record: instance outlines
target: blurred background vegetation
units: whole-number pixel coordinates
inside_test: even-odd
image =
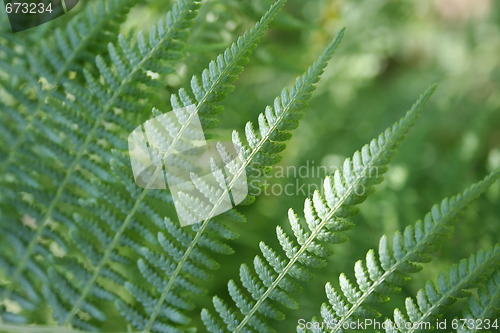
[[[233,128],[242,130],[247,121],[254,120],[275,97],[312,63],[339,29],[346,25],[347,31],[344,41],[325,72],[302,121],[282,156],[281,166],[323,165],[329,168],[339,166],[344,159],[399,118],[425,88],[436,81],[440,86],[422,117],[403,144],[384,181],[360,208],[360,214],[355,218],[356,228],[349,232],[350,242],[338,247],[326,269],[317,272],[317,279],[305,286],[305,292],[299,295],[300,310],[289,314],[285,322],[276,324],[277,332],[293,332],[298,319],[319,314],[319,305],[325,301],[324,284],[328,281],[336,282],[341,271],[353,279],[353,264],[372,248],[377,248],[380,235],[398,230],[422,217],[435,203],[464,189],[500,165],[500,2],[495,0],[289,0],[284,10],[273,24],[237,83],[235,91],[224,101],[225,111],[221,116],[220,137],[227,138]],[[165,93],[158,96],[157,107],[164,112],[169,111],[168,95],[189,83],[191,75],[198,73],[219,53],[255,22],[271,4],[271,0],[206,0],[188,45],[188,57],[177,65],[177,73],[167,76]],[[456,222],[456,231],[451,238],[444,241],[432,264],[425,266],[391,303],[380,306],[380,311],[389,316],[392,307],[404,305],[404,298],[415,294],[425,279],[433,278],[452,263],[500,239],[500,185],[496,184]],[[249,263],[258,252],[258,242],[277,245],[274,229],[278,224],[285,225],[288,207],[301,213],[305,197],[299,193],[295,195],[262,195],[251,205],[240,208],[248,222],[235,226],[241,236],[232,243],[238,255],[218,258],[224,265],[207,287],[209,294],[227,297],[227,280],[238,276],[239,264]],[[169,10],[172,0],[149,0],[132,10],[123,29],[124,34],[147,29]],[[319,184],[323,175],[306,179],[290,177],[269,179],[269,184]],[[135,116],[138,123],[151,117],[148,109]],[[199,308],[209,306],[211,296],[197,300]],[[449,317],[460,315],[460,302],[451,310]],[[50,24],[39,30],[50,33]],[[121,322],[117,319],[116,326],[108,329],[120,329]],[[200,322],[196,312],[193,321]]]

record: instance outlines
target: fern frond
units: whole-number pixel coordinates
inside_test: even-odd
[[[466,259],[461,260],[459,264],[453,265],[446,275],[442,273],[438,276],[436,285],[428,280],[424,288],[417,292],[416,300],[407,297],[405,305],[408,318],[398,309],[394,309],[394,320],[389,319],[385,322],[387,327],[386,332],[391,333],[401,332],[410,333],[418,332],[423,330],[421,323],[429,322],[437,312],[442,310],[452,304],[456,299],[465,297],[469,294],[466,290],[476,288],[478,284],[490,275],[496,269],[500,266],[500,245],[497,244],[494,248],[490,249],[482,250]]]
[[[262,316],[281,320],[284,316],[270,300],[283,304],[286,308],[296,308],[296,303],[289,294],[296,289],[294,283],[290,283],[291,278],[299,280],[307,280],[312,276],[306,267],[324,267],[324,258],[329,255],[328,243],[333,244],[345,241],[345,236],[341,232],[353,226],[344,219],[353,214],[354,206],[362,202],[373,185],[382,181],[381,175],[386,171],[386,166],[395,154],[398,146],[421,112],[422,108],[435,90],[434,86],[426,91],[403,118],[365,146],[350,159],[345,160],[342,172],[337,170],[333,176],[325,178],[323,188],[325,195],[323,196],[316,190],[312,199],[306,199],[304,207],[306,226],[301,223],[293,210],[288,211],[289,222],[297,240],[298,246],[292,241],[281,227],[277,227],[277,237],[288,260],[284,259],[264,243],[259,244],[267,263],[258,256],[254,262],[255,273],[245,264],[240,267],[240,278],[246,292],[231,281],[230,288],[238,291],[230,293],[239,311],[231,310],[219,297],[214,297],[214,306],[225,324],[220,323],[206,308],[202,312],[202,318],[210,332],[219,332],[227,330],[234,332],[246,331],[248,325],[261,332],[264,321]],[[375,168],[379,169],[376,175],[370,174],[370,169]],[[266,331],[273,331],[266,324]],[[361,186],[364,191],[360,191]]]
[[[480,286],[477,292],[477,296],[473,294],[469,297],[466,307],[461,318],[467,320],[465,323],[459,319],[459,326],[456,333],[474,333],[496,328],[497,330],[500,324],[498,321],[498,317],[500,314],[500,271],[496,271],[486,282],[483,286]]]
[[[58,96],[59,100],[52,99],[47,106],[50,116],[38,120],[30,134],[30,143],[23,148],[23,167],[12,171],[19,180],[14,187],[32,194],[37,204],[36,207],[24,202],[15,201],[11,204],[20,211],[29,213],[36,222],[35,230],[21,230],[22,237],[16,223],[8,223],[2,226],[13,241],[15,250],[13,267],[7,270],[11,282],[0,296],[2,300],[10,298],[20,280],[24,279],[34,261],[33,256],[38,253],[43,257],[48,257],[45,264],[50,262],[50,252],[45,248],[54,242],[63,249],[68,248],[61,230],[49,228],[52,221],[57,220],[62,225],[71,226],[76,224],[65,210],[65,205],[78,206],[79,190],[73,187],[81,185],[85,172],[102,171],[104,176],[110,176],[92,157],[96,155],[106,158],[109,154],[102,142],[120,147],[121,142],[110,131],[106,124],[112,123],[123,124],[123,119],[113,112],[120,106],[132,110],[140,107],[140,101],[130,101],[130,94],[134,87],[140,84],[154,88],[156,83],[147,76],[147,70],[163,71],[169,70],[170,65],[164,62],[178,57],[186,31],[192,23],[199,7],[199,0],[179,0],[168,14],[152,29],[148,43],[139,33],[137,46],[131,47],[124,38],[120,37],[117,45],[109,44],[111,64],[107,64],[101,56],[97,57],[96,62],[98,69],[107,85],[103,86],[89,72],[85,72],[87,82],[94,94],[89,96],[89,91],[75,82],[66,82],[65,86],[69,96]],[[80,297],[69,302],[72,310],[68,312],[55,312],[56,319],[68,324],[73,318],[77,309],[84,305],[84,299],[92,291],[90,282],[89,287],[81,289]],[[112,246],[105,254],[106,258],[114,255]],[[47,246],[47,240],[42,245],[41,239],[51,240]],[[110,274],[111,281],[116,278],[116,274]],[[40,172],[37,174],[32,172],[32,168]],[[86,275],[74,277],[86,279]],[[79,132],[73,131],[76,124]],[[153,93],[154,89],[149,89],[149,94]],[[96,280],[97,274],[90,279]],[[98,290],[93,290],[99,296]],[[69,296],[61,293],[62,297]],[[58,133],[65,133],[63,137]]]
[[[444,199],[439,205],[435,205],[430,212],[426,214],[424,218],[405,228],[404,233],[396,232],[392,238],[392,252],[389,246],[388,236],[382,236],[379,243],[379,255],[373,249],[367,253],[365,264],[361,259],[355,263],[355,273],[357,286],[353,285],[344,274],[339,277],[341,292],[337,291],[329,282],[326,286],[326,292],[330,305],[322,304],[321,314],[325,322],[335,323],[335,328],[328,332],[342,332],[344,325],[348,325],[358,319],[369,317],[379,317],[380,315],[372,305],[388,300],[386,294],[399,290],[399,285],[407,279],[409,274],[421,270],[417,263],[426,263],[432,260],[431,254],[436,251],[440,239],[443,235],[451,232],[450,222],[467,206],[473,201],[500,177],[500,170],[492,173],[479,182],[471,186],[463,192],[453,197]],[[312,332],[325,332],[320,329],[313,329]]]

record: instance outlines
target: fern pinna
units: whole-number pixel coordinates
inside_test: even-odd
[[[33,278],[24,273],[25,268],[37,273],[38,278],[43,275],[40,264],[31,260],[30,256],[39,251],[48,254],[39,247],[38,239],[51,231],[44,231],[44,226],[35,230],[20,230],[15,227],[14,220],[19,218],[19,211],[39,221],[44,214],[46,223],[50,218],[50,213],[45,215],[49,203],[43,208],[18,200],[18,193],[24,189],[29,193],[39,194],[34,197],[42,205],[48,200],[41,198],[43,191],[34,192],[30,189],[41,189],[40,185],[31,173],[34,162],[39,166],[40,175],[56,176],[56,171],[39,163],[40,154],[36,148],[32,150],[32,143],[42,137],[45,141],[48,125],[42,125],[45,121],[45,98],[57,95],[61,84],[67,80],[69,71],[74,71],[81,74],[81,64],[89,58],[96,49],[104,49],[107,42],[116,34],[128,11],[136,2],[129,0],[112,0],[104,2],[98,2],[87,7],[82,15],[71,20],[63,33],[61,27],[49,38],[48,45],[41,45],[37,51],[34,46],[27,50],[24,66],[20,66],[19,61],[11,62],[3,61],[2,65],[2,87],[15,98],[16,104],[7,108],[8,112],[2,113],[2,122],[3,129],[0,134],[5,143],[0,159],[1,182],[3,188],[1,200],[3,221],[2,229],[12,246],[8,251],[15,251],[16,255],[2,257],[3,264],[13,282],[0,293],[2,300],[8,299],[14,291],[16,283],[20,283],[26,291],[25,295],[16,295],[11,297],[28,302],[38,302],[39,296],[31,287]],[[69,120],[67,126],[74,126],[86,117],[74,114],[75,118]],[[36,90],[36,98],[34,101],[29,94],[30,89]],[[9,77],[18,77],[21,82],[11,81]],[[62,138],[52,135],[53,140],[60,142]],[[36,82],[43,78],[43,86]],[[36,57],[41,52],[44,57]],[[23,44],[24,49],[31,45]],[[4,316],[13,315],[6,312]],[[22,90],[17,91],[20,85]],[[58,239],[53,233],[53,238]]]
[[[394,320],[389,319],[385,322],[386,326],[385,332],[390,333],[404,332],[406,333],[423,332],[435,326],[433,323],[431,326],[422,326],[422,324],[430,323],[443,308],[453,303],[456,299],[465,297],[469,294],[467,290],[474,289],[494,272],[498,272],[500,265],[500,245],[496,244],[493,248],[482,249],[476,254],[472,254],[469,258],[461,260],[458,264],[453,265],[447,273],[440,273],[436,284],[428,281],[425,285],[425,287],[417,292],[416,301],[412,298],[407,298],[405,304],[407,315],[406,317],[399,309],[394,309]]]
[[[431,254],[436,251],[440,240],[443,236],[452,232],[450,222],[454,220],[461,210],[467,206],[500,177],[500,171],[496,171],[456,196],[444,199],[439,205],[435,205],[432,209],[424,218],[409,226],[402,232],[397,232],[392,236],[392,248],[387,236],[382,236],[379,243],[378,256],[374,250],[370,250],[366,255],[366,262],[357,261],[354,268],[357,286],[353,285],[343,272],[339,277],[340,293],[330,283],[325,286],[329,304],[323,304],[321,310],[322,321],[315,318],[311,322],[321,323],[319,322],[329,323],[331,329],[327,330],[322,329],[320,325],[311,328],[311,332],[344,332],[345,328],[355,324],[356,320],[368,318],[378,319],[381,314],[376,310],[375,305],[380,302],[389,301],[387,295],[392,292],[400,291],[400,284],[405,281],[409,273],[414,273],[422,269],[416,263],[429,263],[432,259]],[[299,331],[303,331],[299,325]]]
[[[128,124],[118,116],[109,112],[116,107],[125,107],[130,110],[138,106],[126,100],[136,88],[131,83],[135,81],[148,70],[158,73],[164,73],[169,67],[161,67],[161,61],[177,53],[176,41],[185,36],[181,33],[193,19],[198,5],[198,1],[180,1],[167,16],[165,22],[161,21],[152,31],[148,43],[139,33],[135,49],[129,47],[123,37],[119,37],[119,47],[109,43],[109,56],[112,62],[112,67],[106,65],[102,57],[96,57],[96,65],[107,86],[103,89],[90,72],[84,72],[87,84],[91,87],[94,96],[85,102],[91,103],[96,100],[104,100],[108,101],[103,107],[95,104],[90,107],[100,113],[93,114],[97,120],[86,128],[92,135],[87,135],[63,180],[63,185],[58,187],[58,194],[53,200],[40,228],[32,239],[24,257],[28,260],[42,233],[52,231],[44,228],[53,214],[74,229],[87,228],[89,223],[98,219],[107,219],[108,231],[97,225],[92,230],[97,239],[107,245],[101,256],[90,240],[76,232],[71,232],[76,245],[89,260],[94,268],[88,271],[86,267],[73,259],[65,258],[56,263],[65,269],[50,268],[50,278],[60,283],[61,288],[53,290],[45,286],[44,293],[61,325],[71,323],[76,326],[91,328],[89,324],[75,317],[77,311],[86,311],[93,320],[104,319],[103,314],[85,299],[91,296],[111,300],[115,295],[99,286],[98,279],[105,277],[119,284],[124,282],[124,278],[106,266],[112,261],[124,264],[128,260],[115,252],[123,234],[131,222],[140,206],[140,210],[153,221],[158,220],[153,210],[149,209],[146,203],[140,204],[147,191],[142,192],[130,206],[118,196],[108,197],[109,202],[127,212],[121,224],[117,225],[122,219],[106,208],[100,208],[100,215],[82,217],[80,213],[65,217],[63,212],[52,213],[53,208],[59,200],[70,195],[65,187],[71,177],[72,182],[90,195],[96,195],[96,189],[105,190],[100,194],[109,193],[106,184],[94,184],[85,177],[91,172],[98,172],[102,179],[109,179],[109,175],[96,161],[82,158],[87,147],[90,153],[103,157],[106,161],[111,155],[101,147],[89,144],[95,135],[102,135],[96,139],[108,141],[115,147],[124,147],[124,143],[110,131],[97,131],[103,123],[118,123],[127,128]],[[191,83],[193,92],[198,101],[195,111],[200,117],[205,126],[209,126],[210,121],[220,108],[214,103],[229,91],[239,72],[267,26],[285,1],[278,1],[254,28],[242,37],[226,51],[204,71],[200,80],[194,77]],[[69,98],[61,97],[64,104],[55,99],[51,105],[54,109],[63,108],[74,115],[83,114],[83,106]],[[185,90],[181,89],[178,96],[173,96],[171,101],[174,108],[183,103],[189,105],[193,103]],[[84,90],[76,84],[67,82],[65,88],[75,96],[84,96]],[[91,207],[93,202],[80,199],[64,203],[75,206],[82,205]],[[72,173],[77,166],[87,167],[88,173],[82,172],[77,176]],[[132,224],[132,229],[142,231],[143,235],[148,233],[146,229],[137,224]],[[25,265],[22,260],[13,275],[20,275]],[[137,247],[136,243],[123,236],[123,244]],[[5,293],[8,297],[14,287],[13,283]],[[145,77],[138,82],[153,82]],[[57,234],[52,234],[50,238],[60,240]],[[60,246],[67,248],[61,239]],[[150,325],[154,322],[156,314],[150,321]]]
[[[13,282],[3,289],[0,297],[4,300],[13,297],[17,299],[36,298],[36,292],[32,292],[30,278],[36,276],[43,280],[47,279],[44,266],[56,259],[49,249],[51,245],[67,250],[68,246],[61,231],[61,225],[74,225],[71,215],[64,207],[70,205],[79,206],[78,199],[82,191],[76,188],[83,182],[85,174],[98,172],[100,176],[106,178],[106,173],[93,156],[98,156],[106,161],[109,157],[106,146],[121,143],[112,141],[116,137],[106,127],[108,123],[123,124],[123,120],[115,112],[117,108],[140,109],[142,104],[131,96],[140,90],[150,95],[154,90],[155,82],[147,76],[147,71],[164,72],[170,68],[166,60],[176,59],[180,48],[184,44],[184,33],[192,23],[199,5],[199,1],[180,1],[152,30],[147,42],[140,32],[136,44],[131,47],[125,38],[119,36],[117,44],[108,44],[110,67],[100,55],[96,59],[96,66],[107,84],[103,87],[89,71],[83,71],[91,93],[76,81],[64,81],[65,94],[55,94],[43,107],[50,117],[34,118],[34,125],[29,134],[29,142],[19,148],[22,152],[18,161],[24,168],[14,169],[16,182],[12,187],[32,194],[36,203],[17,200],[16,194],[7,202],[19,212],[24,212],[37,222],[36,230],[20,229],[13,223],[3,223],[2,227],[12,244],[12,254],[3,258],[7,273]],[[55,311],[55,317],[59,320],[71,320],[73,315]],[[22,283],[29,295],[20,295],[16,283]],[[46,287],[43,294],[50,300],[56,300],[55,296]],[[54,220],[62,223],[56,227],[50,227]],[[68,292],[67,296],[76,301],[74,294]],[[46,260],[34,260],[35,254]],[[41,243],[42,238],[52,240]],[[55,310],[63,307],[54,305]],[[32,173],[32,167],[39,171]],[[106,101],[103,105],[98,101]]]

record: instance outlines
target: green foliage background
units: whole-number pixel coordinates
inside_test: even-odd
[[[492,0],[453,0],[413,1],[407,0],[289,0],[255,52],[232,93],[224,101],[225,111],[222,116],[220,136],[224,138],[234,129],[242,129],[248,120],[254,120],[283,88],[289,85],[320,53],[340,27],[347,26],[346,37],[324,74],[302,121],[284,152],[280,165],[305,165],[314,161],[315,165],[336,166],[398,118],[430,83],[439,81],[440,87],[418,123],[402,146],[384,181],[361,207],[361,213],[355,217],[357,227],[348,233],[351,241],[337,248],[326,269],[319,271],[315,280],[306,285],[304,293],[299,296],[300,310],[290,314],[285,321],[275,325],[278,332],[292,332],[299,318],[310,318],[318,313],[321,302],[325,301],[324,283],[335,280],[342,271],[352,278],[352,265],[371,248],[375,248],[381,235],[400,229],[422,217],[435,203],[462,190],[500,165],[500,2]],[[220,52],[260,18],[272,2],[265,0],[207,0],[203,5],[188,45],[188,56],[177,64],[177,73],[168,75],[164,94],[157,96],[156,106],[164,113],[170,93],[187,84],[191,75],[198,73]],[[457,231],[446,241],[432,263],[414,277],[392,301],[381,306],[380,311],[389,316],[393,307],[403,307],[405,297],[415,294],[426,279],[433,278],[452,263],[500,239],[500,187],[497,182],[483,197],[468,208],[456,224]],[[206,287],[211,295],[227,296],[226,282],[237,276],[240,262],[250,262],[257,253],[258,242],[276,244],[274,228],[285,221],[287,209],[291,207],[300,213],[305,198],[301,194],[291,196],[261,195],[254,204],[241,209],[248,223],[236,225],[241,237],[231,243],[238,255],[218,257],[223,267]],[[149,27],[170,8],[172,2],[149,0],[134,8],[122,29],[126,33]],[[270,179],[270,184],[296,183],[294,178]],[[38,29],[50,34],[51,26],[63,24],[67,17]],[[198,309],[210,306],[211,298],[196,299]],[[138,124],[151,117],[148,109],[136,118]],[[450,318],[460,315],[461,302],[450,311]],[[117,314],[116,325],[105,328],[111,330],[124,329]],[[298,181],[319,184],[319,178]],[[20,38],[30,33],[39,33],[36,29],[19,34]],[[200,321],[196,310],[194,322]]]

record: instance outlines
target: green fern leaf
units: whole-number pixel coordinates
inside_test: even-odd
[[[374,317],[379,318],[380,314],[370,305],[389,300],[386,296],[390,292],[399,290],[398,282],[406,279],[409,274],[421,269],[415,264],[428,262],[433,258],[429,255],[436,251],[436,246],[443,235],[451,232],[450,222],[467,206],[473,201],[500,177],[500,170],[492,173],[481,181],[471,186],[463,192],[449,199],[444,199],[439,205],[435,205],[430,212],[426,214],[424,218],[405,228],[403,233],[397,232],[393,237],[392,252],[389,246],[388,236],[383,235],[379,243],[379,256],[371,249],[367,254],[365,263],[358,261],[355,266],[355,272],[357,287],[353,286],[343,273],[340,278],[343,296],[330,284],[326,284],[326,292],[330,305],[323,304],[321,310],[323,321],[335,324],[331,332],[343,332],[343,328],[359,319]],[[320,329],[313,329],[312,332],[326,332]]]
[[[16,288],[20,284],[31,284],[28,272],[42,272],[46,271],[33,257],[36,253],[47,259],[43,264],[48,264],[52,259],[46,246],[56,245],[64,250],[68,248],[68,243],[62,229],[51,229],[50,225],[54,219],[66,226],[74,226],[75,222],[64,209],[65,205],[79,206],[78,197],[81,193],[75,192],[74,185],[82,185],[84,189],[88,189],[83,183],[85,173],[100,170],[105,178],[111,176],[92,158],[94,154],[105,158],[110,155],[102,145],[102,141],[120,147],[121,141],[106,129],[106,123],[123,123],[123,119],[113,113],[116,107],[140,108],[139,102],[130,102],[130,88],[137,84],[154,85],[146,74],[148,69],[168,68],[170,65],[162,63],[178,56],[178,50],[185,44],[177,38],[183,37],[196,15],[200,3],[195,0],[180,0],[173,8],[171,12],[153,28],[148,42],[141,43],[141,34],[138,39],[141,46],[129,47],[123,37],[119,38],[118,45],[109,44],[111,64],[106,64],[102,57],[97,57],[96,64],[107,85],[103,87],[88,71],[84,73],[93,93],[90,97],[88,91],[75,82],[65,82],[66,91],[71,95],[80,97],[75,100],[71,97],[57,96],[60,100],[52,99],[47,106],[52,116],[36,121],[30,136],[31,147],[27,149],[30,153],[25,153],[21,164],[31,169],[16,169],[16,175],[21,181],[15,184],[17,190],[25,190],[33,195],[36,200],[36,207],[29,203],[16,201],[11,204],[19,211],[27,213],[38,222],[35,230],[28,232],[15,227],[15,223],[3,223],[2,228],[6,230],[15,252],[10,258],[11,264],[6,267],[7,274],[13,282],[5,288],[0,296],[2,300],[19,296]],[[47,299],[55,301],[58,296],[63,298],[64,307],[52,302],[53,307],[60,310],[69,305],[70,311],[55,311],[54,315],[62,324],[71,322],[76,326],[89,327],[73,317],[80,307],[89,310],[91,305],[83,301],[91,290],[92,282],[78,292],[49,295],[50,289],[44,288],[44,294]],[[87,285],[80,280],[86,280],[89,276],[73,273],[77,284]],[[124,261],[112,248],[104,256],[112,256],[118,261]],[[111,281],[118,281],[119,274],[105,270]],[[49,244],[41,245],[40,239],[51,239]],[[103,297],[98,289],[93,291],[99,299]],[[72,130],[75,125],[81,130],[78,134]],[[86,246],[87,253],[92,257],[91,249]],[[40,278],[47,281],[47,275],[41,274]],[[39,170],[38,174],[31,173],[32,168]],[[61,137],[55,130],[66,135]],[[85,116],[89,110],[91,118]],[[89,279],[96,280],[97,274]],[[153,93],[154,89],[149,89],[149,93]],[[97,101],[105,101],[104,105]],[[115,69],[121,67],[121,71]]]
[[[162,240],[163,250],[173,258],[162,257],[163,266],[149,250],[143,250],[144,259],[139,262],[139,267],[145,277],[161,291],[160,298],[153,309],[151,305],[143,303],[145,312],[150,314],[149,319],[138,313],[133,313],[132,309],[125,304],[120,305],[121,311],[129,318],[136,318],[135,326],[146,329],[158,329],[158,315],[164,312],[163,308],[169,305],[171,298],[175,298],[175,294],[170,289],[179,283],[183,288],[187,288],[196,294],[200,291],[188,282],[187,278],[179,276],[181,269],[190,273],[190,269],[193,265],[190,260],[195,260],[196,264],[205,269],[212,269],[218,266],[207,254],[196,248],[198,242],[216,252],[227,252],[231,250],[228,246],[213,238],[212,232],[223,238],[235,238],[234,233],[222,225],[214,225],[208,228],[208,234],[203,234],[203,230],[199,231],[194,235],[185,232],[174,226],[170,220],[165,219],[166,231],[175,235],[174,242],[160,233],[158,238]],[[261,37],[264,30],[285,1],[278,1],[270,9],[257,25],[236,42],[203,72],[201,81],[203,85],[198,84],[199,80],[195,77],[191,82],[194,99],[183,90],[171,98],[173,108],[180,108],[194,104],[195,106],[191,114],[200,114],[204,120],[217,113],[220,109],[215,102],[219,101],[231,88],[230,84],[236,79],[235,73],[240,73],[242,62],[246,60],[250,51],[255,47],[255,43]],[[158,288],[158,282],[155,278],[151,279],[151,265],[160,268],[171,267],[174,261],[179,262],[165,286]],[[127,170],[123,169],[123,164],[115,167],[124,182],[130,182]],[[237,213],[232,212],[225,215],[231,215],[233,219],[242,219]],[[202,121],[204,128],[212,126],[213,122]],[[182,133],[182,127],[175,131],[178,138]],[[184,239],[180,245],[174,245],[180,239]],[[181,258],[176,256],[181,252],[185,252]],[[174,142],[178,139],[173,137],[168,140]],[[205,273],[198,271],[198,273],[206,277]],[[128,216],[135,214],[133,209]],[[126,288],[133,289],[128,283]],[[142,317],[143,323],[137,322]],[[181,250],[184,246],[188,250]]]
[[[386,171],[386,166],[395,154],[397,148],[407,132],[419,116],[424,105],[435,90],[434,85],[424,93],[406,116],[364,147],[351,158],[344,162],[343,171],[336,171],[334,175],[325,179],[323,189],[325,193],[324,198],[317,190],[312,199],[305,199],[304,211],[307,228],[300,222],[293,210],[289,210],[289,222],[299,245],[290,239],[281,227],[277,226],[277,237],[288,260],[284,260],[263,243],[261,243],[261,250],[269,265],[269,271],[275,270],[272,280],[256,278],[243,264],[240,274],[241,282],[251,296],[246,300],[253,304],[251,308],[238,308],[240,315],[231,309],[220,300],[214,299],[214,306],[226,325],[216,320],[206,308],[202,312],[202,318],[210,332],[224,332],[224,327],[233,332],[247,331],[247,324],[257,330],[257,323],[263,322],[262,317],[276,318],[277,309],[271,300],[290,308],[296,308],[296,303],[284,295],[291,292],[283,282],[288,275],[298,280],[309,280],[311,275],[306,267],[324,267],[324,258],[330,253],[326,243],[339,243],[346,240],[340,232],[349,229],[352,225],[344,220],[353,213],[353,207],[363,201],[371,187],[382,180],[381,175]],[[380,171],[376,177],[369,177],[369,170],[375,166]],[[254,267],[258,275],[264,274],[260,268]],[[360,194],[359,186],[363,186],[364,192]],[[233,299],[238,306],[239,300]],[[267,331],[273,330],[267,325]],[[235,319],[229,321],[230,317]]]
[[[450,305],[458,298],[462,298],[468,295],[467,290],[475,288],[496,269],[498,270],[500,263],[500,245],[497,244],[493,249],[482,250],[466,259],[464,259],[458,264],[451,267],[447,274],[440,274],[437,280],[436,284],[428,281],[425,286],[425,288],[418,291],[416,299],[407,298],[405,303],[406,307],[407,317],[397,308],[394,312],[394,320],[388,319],[385,323],[387,327],[386,332],[391,333],[402,332],[409,333],[420,332],[427,328],[422,328],[421,324],[429,322],[437,313]]]

